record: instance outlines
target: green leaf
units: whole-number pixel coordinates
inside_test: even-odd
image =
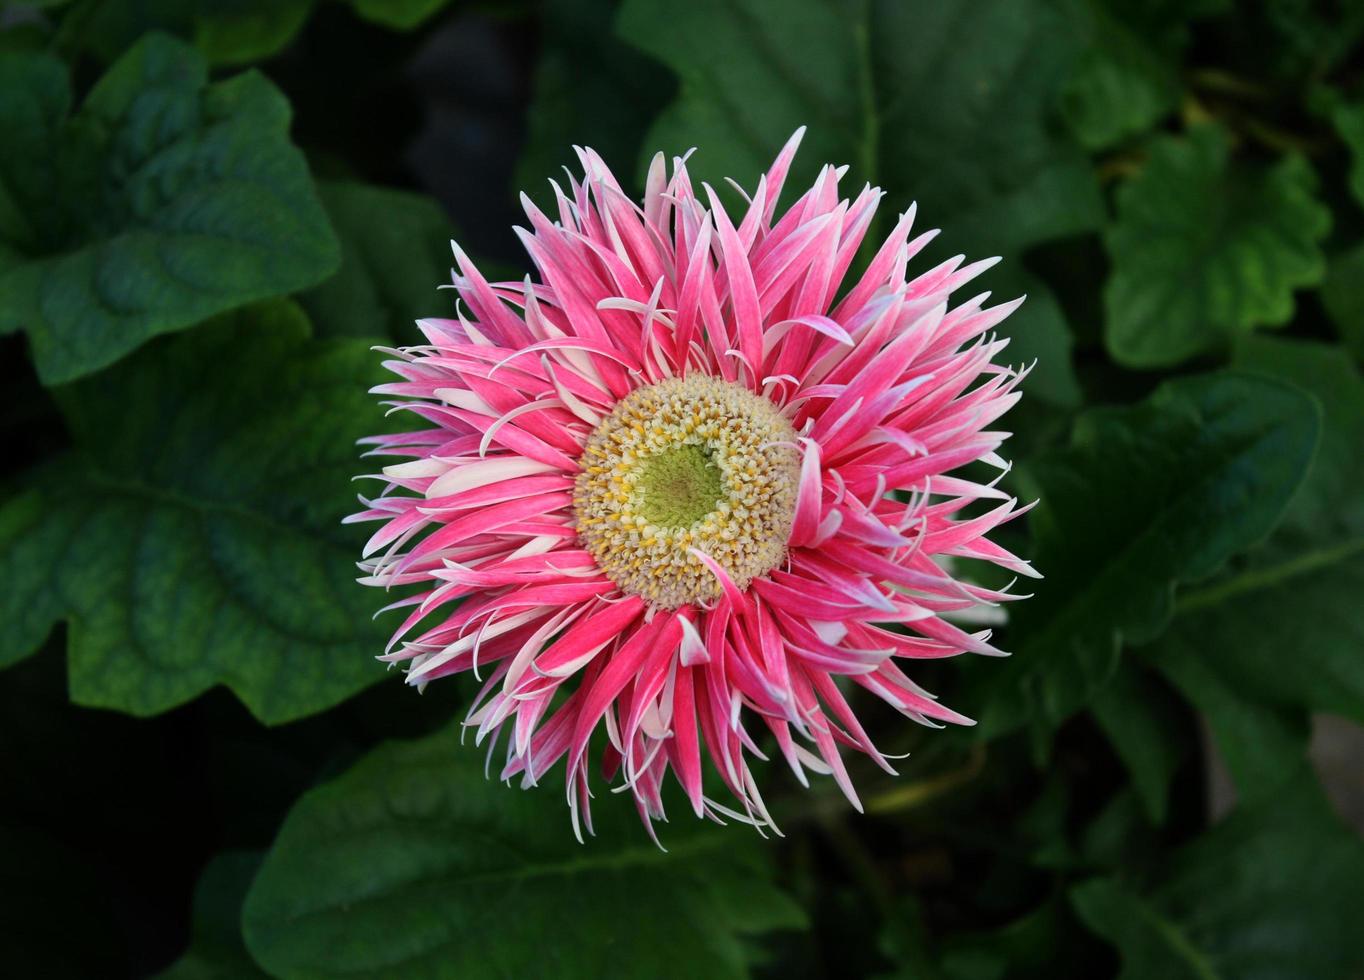
[[[1192,638],[1180,622],[1155,648],[1142,651],[1142,656],[1160,670],[1202,714],[1207,722],[1221,758],[1225,761],[1240,798],[1249,804],[1280,792],[1285,781],[1293,777],[1304,761],[1310,732],[1306,715],[1297,710],[1268,706],[1231,687],[1214,666],[1202,657],[1202,649],[1189,643]],[[1241,637],[1212,637],[1215,644],[1237,641]]]
[[[272,975],[289,978],[416,976],[465,980],[507,976],[740,977],[747,975],[739,935],[802,925],[801,911],[772,884],[760,842],[742,827],[721,829],[686,818],[665,829],[665,851],[651,844],[627,800],[608,794],[594,805],[597,836],[580,845],[574,838],[559,794],[546,787],[523,793],[484,779],[482,754],[447,730],[419,741],[383,745],[338,779],[305,795],[290,813],[246,901],[245,924],[248,949]]]
[[[1176,58],[1177,43],[1170,43],[1171,25],[1166,17],[1151,18],[1155,23],[1141,23],[1140,10],[1129,9],[1131,5],[1099,0],[1087,0],[1074,5],[1089,27],[1089,40],[1085,51],[1060,93],[1060,108],[1068,126],[1082,144],[1092,150],[1104,149],[1147,130],[1176,107],[1181,94]]]
[[[1134,781],[1112,793],[1099,811],[1082,829],[1072,859],[1061,866],[1068,869],[1093,871],[1140,866],[1153,856],[1168,849],[1161,836],[1169,833],[1152,822],[1147,805],[1141,798]],[[1057,834],[1064,839],[1069,836],[1068,828],[1062,826]]]
[[[750,184],[796,127],[808,124],[802,174],[827,161],[852,163],[854,178],[879,183],[889,191],[888,206],[901,210],[916,198],[926,221],[943,224],[950,246],[1007,253],[1034,243],[1096,228],[1103,210],[1085,155],[1049,125],[1050,103],[1079,48],[1078,38],[1059,9],[1044,0],[928,3],[841,7],[812,0],[707,0],[680,9],[661,0],[628,0],[618,23],[624,36],[674,69],[681,81],[678,99],[655,125],[648,143],[674,154],[699,145],[694,167],[715,184],[725,175]]]
[[[1321,299],[1341,338],[1357,359],[1364,360],[1364,242],[1329,259],[1327,274],[1321,290]]]
[[[994,931],[960,933],[947,937],[942,943],[941,963],[945,980],[1000,980],[1011,976],[1082,975],[1083,965],[1076,963],[1078,946],[1071,938],[1076,924],[1062,900],[1047,902],[1020,918]],[[920,980],[915,974],[905,974],[905,980]]]
[[[268,58],[283,49],[296,37],[312,11],[314,0],[99,0],[71,16],[85,18],[78,29],[85,47],[106,63],[114,61],[148,31],[165,31],[191,42],[213,65],[239,65]]]
[[[210,85],[203,57],[181,42],[153,34],[124,55],[92,90],[78,114],[68,117],[69,91],[57,65],[47,57],[14,54],[0,61],[0,124],[17,135],[15,149],[0,166],[0,178],[18,215],[0,228],[24,259],[0,272],[0,331],[27,328],[39,373],[46,383],[65,382],[110,364],[155,335],[180,330],[241,304],[311,286],[336,268],[339,252],[300,154],[288,143],[289,107],[280,93],[258,73],[250,72]]]
[[[0,592],[0,608],[4,614],[5,629],[0,634],[0,668],[9,666],[36,652],[51,631],[53,624],[63,616],[65,605],[57,587],[54,556],[64,549],[72,531],[63,520],[51,520],[44,494],[36,490],[28,490],[0,504],[0,544],[15,563],[17,582]]]
[[[1104,149],[1149,129],[1175,107],[1179,95],[1172,67],[1156,61],[1131,38],[1119,36],[1105,39],[1093,50],[1088,53],[1062,92],[1062,109],[1069,127],[1083,145],[1094,150]]]
[[[1351,104],[1342,102],[1336,106],[1332,113],[1332,121],[1338,133],[1351,152],[1351,165],[1349,173],[1349,187],[1357,202],[1364,206],[1364,104]]]
[[[1005,980],[1010,977],[1059,975],[1084,976],[1084,965],[1073,935],[1077,925],[1064,899],[1048,900],[1020,918],[989,931],[969,931],[932,935],[917,902],[901,900],[888,918],[877,945],[884,956],[897,967],[893,971],[877,975],[876,980]]]
[[[1065,7],[1087,36],[1085,49],[1060,94],[1060,113],[1080,143],[1092,150],[1106,149],[1151,128],[1177,108],[1182,93],[1179,62],[1189,39],[1191,22],[1225,10],[1226,0],[1076,0]]]
[[[1052,123],[1052,105],[1080,51],[1080,39],[1072,18],[1056,4],[1040,0],[958,0],[944,3],[882,4],[867,29],[877,104],[868,132],[877,150],[877,177],[899,204],[916,199],[926,220],[942,227],[947,247],[972,253],[1010,255],[1037,243],[1095,230],[1104,212],[1091,168],[1083,152]]]
[[[1322,407],[1323,419],[1321,443],[1308,477],[1292,501],[1279,538],[1330,540],[1364,535],[1364,456],[1359,451],[1364,442],[1364,380],[1357,365],[1341,350],[1323,343],[1270,337],[1250,337],[1236,345],[1233,362],[1237,368],[1288,383],[1310,392]]]
[[[384,676],[372,659],[383,647],[385,630],[371,622],[372,599],[352,581],[359,541],[338,523],[354,507],[350,478],[357,471],[355,439],[380,429],[380,417],[366,391],[375,369],[365,342],[307,342],[307,321],[293,304],[279,302],[234,313],[183,336],[158,342],[119,366],[59,391],[76,447],[74,454],[40,474],[36,491],[0,507],[0,543],[13,571],[0,595],[0,664],[30,653],[56,619],[67,619],[70,695],[79,703],[147,715],[171,708],[220,683],[229,686],[261,720],[276,724],[325,709]]]
[[[1293,316],[1293,290],[1320,282],[1326,270],[1319,243],[1330,227],[1330,213],[1314,198],[1315,178],[1306,161],[1291,156],[1266,169],[1231,163],[1227,136],[1215,126],[1201,126],[1182,137],[1163,137],[1152,143],[1148,162],[1140,174],[1125,183],[1117,192],[1117,219],[1104,236],[1114,270],[1104,289],[1106,346],[1117,362],[1134,367],[1166,367],[1221,346],[1259,326],[1281,326]]]
[[[1273,81],[1276,76],[1289,86],[1302,84],[1303,79],[1315,81],[1330,73],[1355,50],[1364,34],[1364,6],[1352,0],[1324,5],[1307,0],[1264,0],[1250,8],[1240,7],[1237,19],[1248,22],[1253,32],[1261,19],[1270,36],[1257,33],[1252,36],[1260,48],[1254,61],[1256,73]]]
[[[993,295],[1003,298],[1024,295],[1027,300],[998,329],[1011,340],[1004,357],[1011,363],[1033,365],[1024,387],[1027,399],[1037,398],[1050,405],[1066,408],[1078,407],[1083,396],[1072,365],[1073,342],[1067,322],[1054,293],[1043,280],[1027,271],[1019,261],[1013,260],[1001,264],[985,275],[983,288],[991,288]]]
[[[1093,931],[1107,937],[1122,949],[1124,970],[1119,980],[1142,980],[1157,976],[1177,980],[1217,980],[1219,974],[1207,958],[1174,923],[1167,920],[1140,898],[1114,879],[1097,879],[1076,887],[1070,895],[1077,912]]]
[[[442,283],[449,283],[451,226],[448,217],[433,199],[417,194],[346,181],[319,182],[319,193],[341,243],[342,265],[334,276],[298,297],[322,337],[352,336],[415,342],[414,320],[445,310],[451,302],[437,291]]]
[[[549,0],[543,6],[541,56],[535,72],[534,93],[526,116],[526,143],[518,159],[517,186],[539,201],[550,179],[557,177],[562,166],[577,167],[573,145],[589,145],[608,161],[623,168],[640,155],[648,125],[672,96],[671,79],[663,69],[615,36],[611,30],[617,6],[612,0]],[[628,187],[627,173],[620,177]]]
[[[937,966],[929,930],[920,903],[911,896],[897,898],[894,905],[887,910],[886,920],[877,939],[877,947],[882,956],[894,965],[895,969],[875,976],[872,980],[943,980],[943,975]]]
[[[860,178],[872,180],[876,163],[864,153],[857,154],[868,132],[870,107],[859,104],[859,74],[868,71],[867,54],[857,46],[867,29],[865,14],[849,17],[839,6],[811,0],[701,0],[681,6],[664,0],[625,0],[616,25],[621,36],[677,73],[679,85],[677,98],[654,123],[644,147],[647,156],[661,148],[669,158],[699,147],[688,169],[719,189],[728,176],[750,187],[797,127],[809,125],[797,172],[803,179],[822,163],[856,156]]]
[[[30,8],[34,10],[52,10],[70,4],[73,0],[4,0],[4,7],[9,8]]]
[[[923,227],[941,227],[947,248],[974,256],[1005,255],[1007,268],[1031,245],[1098,228],[1104,208],[1084,152],[1051,123],[1051,103],[1080,47],[1069,18],[1047,0],[840,5],[813,0],[705,0],[680,7],[662,0],[627,0],[617,24],[622,36],[668,65],[679,77],[679,96],[652,127],[645,145],[674,155],[699,146],[688,168],[718,188],[727,176],[750,188],[797,126],[809,126],[789,187],[797,187],[825,162],[849,163],[855,188],[866,180],[886,188],[885,212],[902,211],[916,200]],[[1010,356],[1046,355],[1046,369],[1033,393],[1059,405],[1074,404],[1078,390],[1068,358],[1069,333],[1057,306],[1039,290],[1033,308],[1004,326],[1004,333],[1019,339]],[[998,270],[979,281],[1002,296],[1024,273]]]
[[[448,5],[449,0],[350,0],[350,5],[360,17],[394,30],[410,30],[418,26]]]
[[[255,851],[232,851],[215,856],[205,868],[196,886],[193,903],[192,934],[189,949],[169,968],[156,976],[155,980],[262,980],[267,976],[250,960],[241,935],[241,912],[246,893],[262,859],[262,854]]]
[[[1320,449],[1308,476],[1293,499],[1282,524],[1267,543],[1216,579],[1179,595],[1175,625],[1159,645],[1143,653],[1172,678],[1208,716],[1241,790],[1261,791],[1271,786],[1285,759],[1292,759],[1302,738],[1302,715],[1306,710],[1332,712],[1364,722],[1364,625],[1353,611],[1364,588],[1364,499],[1359,489],[1364,478],[1364,381],[1349,356],[1337,349],[1311,342],[1257,338],[1238,346],[1236,361],[1242,368],[1310,388],[1322,404],[1324,424]],[[1254,742],[1244,741],[1248,731],[1261,731]]]
[[[26,198],[56,195],[54,182],[59,173],[53,166],[55,150],[60,138],[60,120],[68,113],[71,99],[66,69],[58,59],[30,52],[8,52],[0,55],[0,130],[6,134],[6,153],[0,156],[0,240],[8,254],[0,274],[12,267],[20,257],[19,249],[34,246],[40,234],[54,234],[47,226],[66,223],[66,214],[51,215],[41,223],[25,213]],[[0,333],[17,329],[0,318]]]
[[[1165,977],[1174,980],[1260,980],[1351,977],[1364,959],[1364,936],[1358,928],[1359,909],[1364,905],[1364,845],[1330,810],[1309,772],[1300,770],[1299,778],[1283,792],[1252,807],[1242,807],[1212,831],[1173,854],[1145,888],[1136,888],[1117,879],[1095,879],[1071,890],[1072,903],[1086,924],[1118,947],[1124,960],[1123,980]]]
[[[1185,739],[1180,716],[1167,693],[1148,673],[1131,663],[1125,663],[1089,706],[1095,718],[1130,773],[1145,814],[1154,823],[1163,823],[1167,813],[1170,784],[1185,755]]]
[[[1174,584],[1202,579],[1271,530],[1307,471],[1317,437],[1317,411],[1309,398],[1286,384],[1235,373],[1220,373],[1168,382],[1137,407],[1091,409],[1077,420],[1069,447],[1044,457],[1024,471],[1029,492],[1041,499],[1032,516],[1034,565],[1047,576],[1032,599],[1012,607],[1013,658],[989,665],[988,697],[979,729],[988,736],[1031,718],[1055,724],[1080,707],[1113,677],[1122,640],[1138,643],[1154,639],[1171,620]]]

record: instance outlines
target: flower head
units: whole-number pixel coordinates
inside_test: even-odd
[[[411,685],[470,670],[483,684],[466,722],[492,752],[505,737],[502,775],[532,785],[563,760],[574,824],[589,823],[589,744],[599,730],[605,776],[627,786],[646,822],[662,815],[661,789],[671,771],[697,814],[771,824],[749,762],[769,736],[798,778],[829,772],[857,806],[840,749],[864,752],[890,772],[834,678],[841,676],[920,724],[970,723],[914,684],[901,668],[907,660],[996,652],[986,631],[968,632],[953,620],[1011,596],[954,577],[955,559],[979,559],[1031,576],[1028,565],[985,537],[1024,509],[994,486],[950,474],[973,460],[1008,469],[996,452],[1007,435],[989,428],[1015,401],[1022,372],[994,363],[1007,342],[990,333],[1021,301],[985,308],[986,292],[950,309],[948,296],[993,263],[962,265],[960,256],[907,280],[907,264],[935,233],[909,238],[914,208],[903,216],[859,277],[844,282],[882,194],[869,186],[851,201],[838,197],[841,169],[825,166],[812,187],[778,218],[777,202],[801,134],[797,132],[733,218],[710,187],[696,194],[683,159],[652,161],[642,207],[628,198],[595,152],[578,151],[586,176],[556,193],[557,221],[523,198],[531,230],[518,230],[540,278],[490,284],[456,246],[457,318],[421,321],[427,344],[389,352],[397,381],[376,388],[422,421],[415,431],[373,438],[374,453],[407,458],[383,468],[384,492],[351,519],[383,521],[361,563],[367,585],[419,585],[384,660],[404,664]],[[703,793],[703,756],[738,802],[724,805]]]

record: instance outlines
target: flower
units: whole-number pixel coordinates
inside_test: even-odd
[[[1008,434],[988,428],[1016,401],[1023,372],[994,363],[1008,341],[990,333],[1022,300],[986,308],[987,292],[949,310],[948,296],[994,263],[950,260],[907,281],[906,264],[936,233],[910,238],[912,206],[855,281],[844,283],[882,194],[868,186],[852,201],[838,199],[842,169],[829,166],[779,219],[775,208],[802,133],[796,132],[735,218],[708,185],[697,195],[681,157],[668,177],[661,153],[650,166],[642,207],[632,202],[594,151],[578,150],[585,178],[555,189],[557,221],[522,196],[531,231],[517,230],[541,278],[492,284],[456,245],[457,318],[421,320],[427,344],[393,351],[387,365],[401,380],[374,389],[422,421],[419,430],[369,439],[376,453],[410,458],[383,468],[384,491],[350,520],[385,522],[366,547],[362,583],[421,587],[392,606],[409,610],[382,660],[405,664],[410,685],[471,671],[483,682],[466,723],[492,751],[505,734],[503,776],[532,786],[563,759],[575,832],[590,829],[589,744],[600,729],[605,777],[628,787],[647,826],[663,815],[661,789],[671,771],[697,815],[772,825],[749,763],[766,733],[803,784],[808,771],[832,775],[854,806],[859,805],[839,748],[861,751],[893,773],[852,710],[840,676],[920,724],[971,723],[920,689],[901,669],[905,660],[996,653],[988,631],[968,632],[952,620],[1014,596],[953,577],[956,559],[978,559],[1030,576],[1029,566],[985,536],[1024,509],[994,485],[948,474],[974,460],[1007,471],[997,451]],[[723,805],[702,790],[705,755],[738,804]]]

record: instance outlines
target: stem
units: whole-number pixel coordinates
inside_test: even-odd
[[[978,744],[973,747],[965,765],[929,778],[901,785],[865,800],[866,813],[878,815],[901,812],[916,808],[971,781],[983,770],[987,755],[985,744]]]
[[[1267,99],[1271,93],[1261,84],[1223,69],[1213,68],[1191,69],[1187,76],[1191,86],[1206,91],[1261,100]]]

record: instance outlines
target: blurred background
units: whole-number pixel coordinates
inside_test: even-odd
[[[10,977],[861,977],[966,980],[1030,977],[1364,978],[1364,379],[1364,4],[1354,0],[546,0],[536,3],[391,0],[0,0],[0,425],[8,463],[0,483],[0,961]],[[1048,576],[999,630],[1011,660],[916,663],[915,679],[980,724],[930,733],[868,703],[857,707],[883,750],[906,755],[897,780],[850,759],[867,812],[855,814],[829,784],[803,790],[776,764],[759,777],[785,837],[763,840],[744,827],[695,827],[683,806],[654,849],[624,798],[599,792],[597,838],[576,844],[555,779],[527,793],[483,779],[483,754],[456,736],[473,684],[447,680],[418,695],[374,662],[393,624],[352,579],[363,532],[337,523],[355,504],[356,440],[385,424],[366,389],[383,379],[373,345],[414,341],[414,318],[447,315],[450,237],[495,275],[521,278],[519,190],[542,202],[577,144],[595,147],[636,193],[649,155],[697,148],[692,173],[748,188],[796,126],[808,125],[794,184],[828,161],[846,164],[845,197],[870,183],[886,190],[872,240],[917,200],[919,227],[944,229],[917,264],[1002,255],[979,288],[1029,300],[1004,326],[1013,363],[1038,362],[1008,423],[1011,489],[1043,503],[1003,541]]]

